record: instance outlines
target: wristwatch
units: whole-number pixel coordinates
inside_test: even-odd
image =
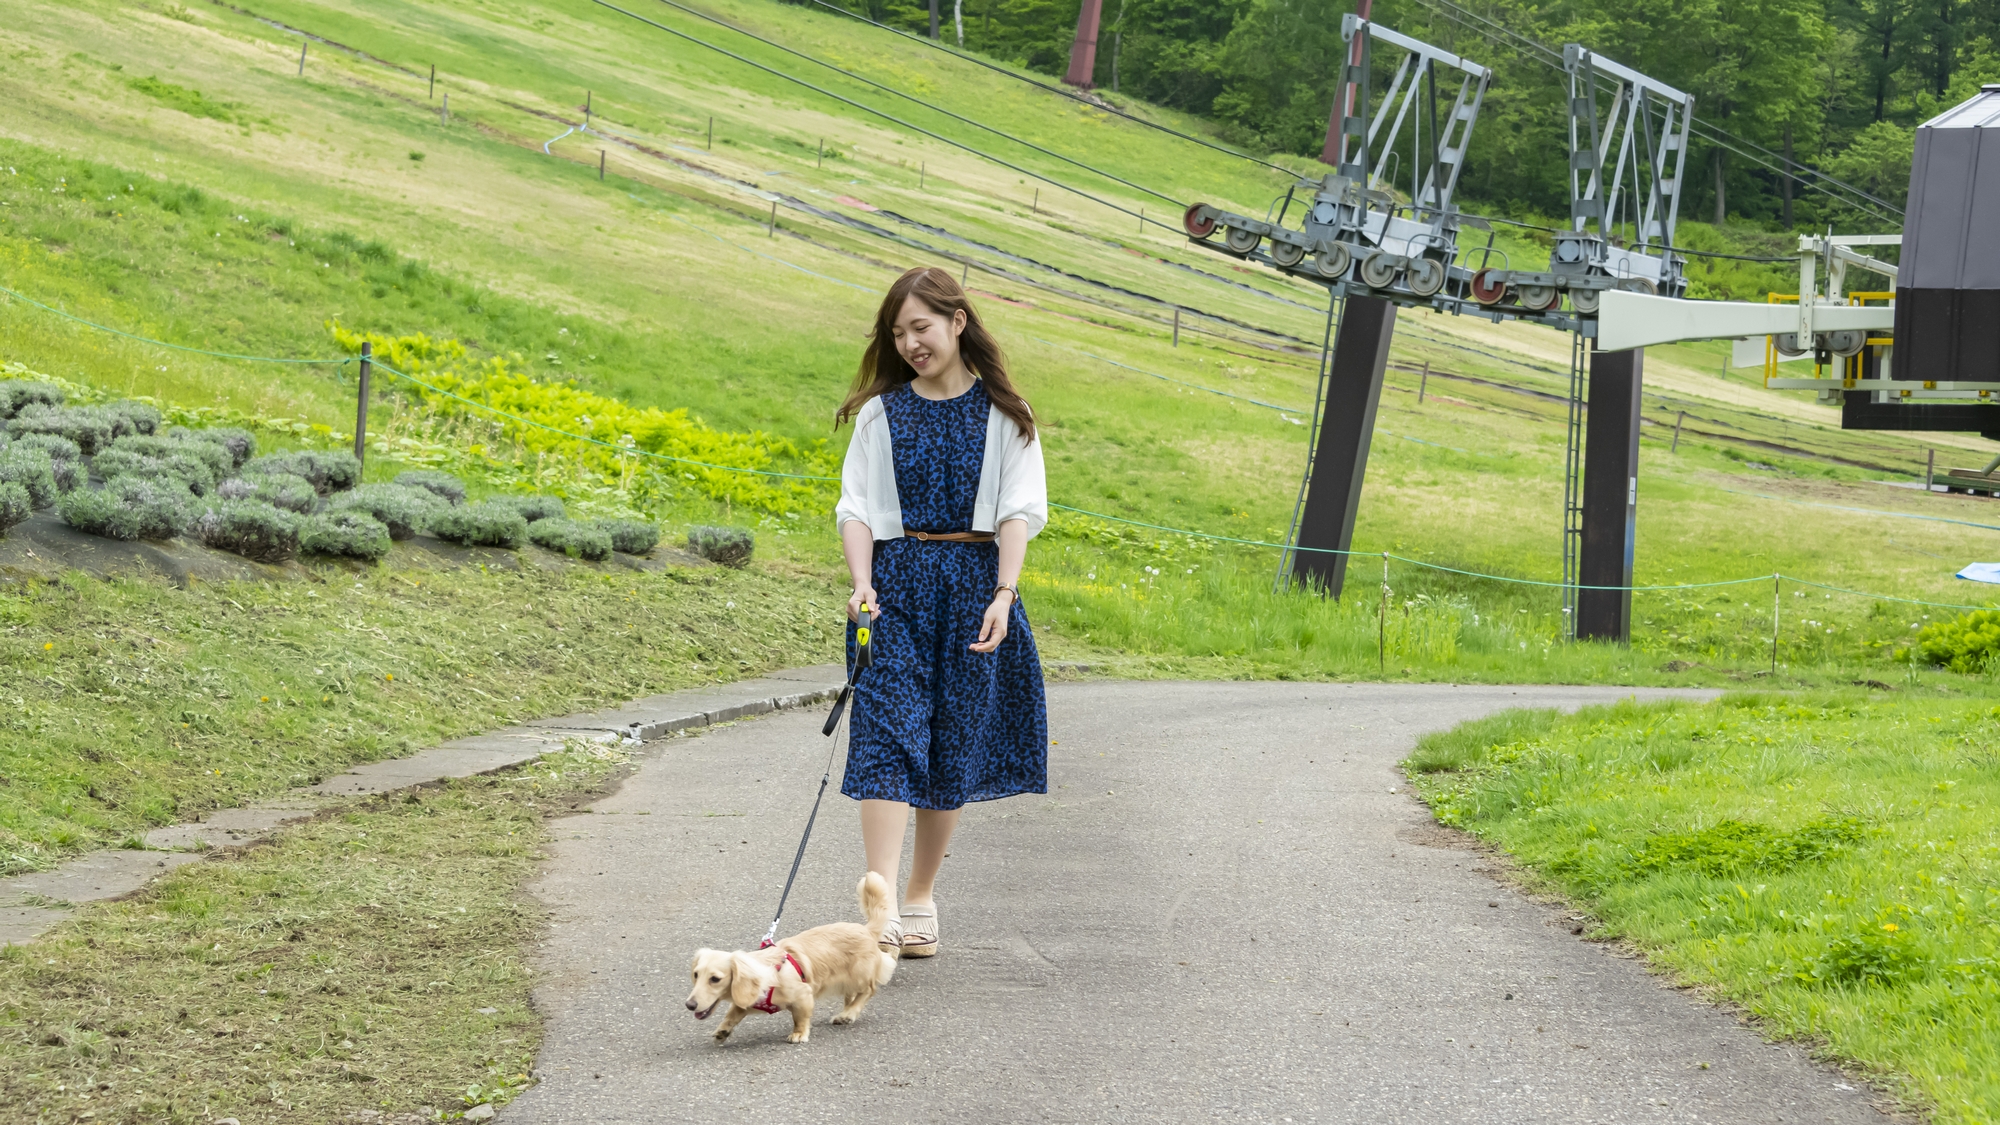
[[[1021,600],[1021,596],[1019,591],[1017,585],[1007,584],[1000,584],[995,587],[994,594],[996,597],[999,592],[1004,590],[1010,592],[1013,596],[1013,600],[1014,604],[1019,604]]]

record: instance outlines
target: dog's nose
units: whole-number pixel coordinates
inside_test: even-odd
[[[697,1009],[697,1005],[694,999],[692,997],[687,1000],[685,1005],[688,1010],[693,1011]]]

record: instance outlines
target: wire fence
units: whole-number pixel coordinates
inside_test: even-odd
[[[1198,540],[1224,543],[1258,549],[1381,559],[1427,570],[1524,587],[1645,593],[1698,590],[1766,582],[1785,582],[1887,602],[1964,611],[1986,610],[1994,606],[1935,602],[1848,588],[1778,572],[1700,583],[1601,586],[1578,585],[1463,569],[1382,551],[1306,547],[1217,534],[1132,519],[1050,501],[1049,509]],[[607,448],[619,453],[715,471],[834,484],[841,478],[704,462],[604,440],[516,414],[460,394],[370,357],[371,364],[389,375],[434,394],[487,413],[498,420],[545,431],[575,442]],[[247,362],[338,366],[357,361],[358,356],[300,359],[228,353],[189,347],[130,333],[79,317],[1,286],[0,293],[87,327],[148,345]],[[1887,516],[1906,515],[1863,509],[1846,509],[1854,512]],[[2000,530],[1989,525],[1947,520],[1983,529]]]

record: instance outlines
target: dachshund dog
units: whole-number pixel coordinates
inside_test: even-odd
[[[815,1003],[820,994],[835,992],[844,998],[844,1006],[832,1024],[854,1023],[877,990],[889,982],[896,966],[896,956],[880,950],[878,943],[893,913],[893,902],[885,879],[871,871],[860,881],[857,894],[867,924],[839,923],[820,926],[781,940],[774,946],[753,952],[700,949],[695,954],[691,971],[693,986],[685,1006],[699,1019],[707,1019],[725,998],[732,1005],[713,1037],[719,1043],[726,1042],[739,1023],[752,1011],[789,1012],[794,1024],[789,1043],[807,1042]]]

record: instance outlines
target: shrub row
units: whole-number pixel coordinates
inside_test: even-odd
[[[17,443],[0,452],[0,482],[19,485],[25,492],[33,509],[48,508],[56,502],[59,491],[52,460],[44,451],[31,447],[23,447]]]
[[[430,532],[441,539],[469,547],[483,546],[516,549],[526,540],[529,523],[513,506],[491,502],[481,502],[444,509],[437,513],[430,522]]]
[[[307,519],[300,537],[300,548],[311,554],[351,557],[372,561],[379,559],[389,552],[391,544],[390,532],[383,524],[365,512],[349,510],[325,512]]]
[[[288,453],[270,454],[249,460],[241,467],[245,473],[287,473],[305,479],[321,497],[351,488],[358,482],[361,470],[360,462],[350,453],[343,451],[296,451]]]
[[[253,499],[223,499],[197,517],[193,530],[206,546],[235,553],[259,562],[280,563],[296,556],[300,545],[300,535],[304,517]]]
[[[26,520],[34,509],[28,492],[22,485],[12,482],[0,483],[0,533]]]
[[[333,511],[361,511],[385,525],[391,538],[398,541],[406,540],[428,528],[433,517],[448,505],[434,493],[423,488],[407,487],[399,483],[386,484],[363,484],[335,499],[328,507]]]
[[[519,494],[494,497],[491,502],[508,506],[519,512],[525,520],[532,523],[543,520],[565,518],[566,507],[560,498],[538,494]]]
[[[591,561],[598,561],[609,557],[613,548],[612,540],[609,534],[597,525],[561,518],[548,518],[534,521],[528,525],[528,534],[531,541],[547,549]]]
[[[237,467],[232,452],[220,443],[201,440],[193,435],[200,432],[177,428],[162,435],[129,435],[114,439],[106,452],[126,452],[155,457],[177,456],[190,458],[203,464],[216,482],[226,477]],[[108,475],[99,470],[99,476]]]
[[[445,502],[455,506],[463,503],[466,498],[466,488],[462,481],[451,474],[433,470],[407,470],[398,475],[394,483],[401,486],[426,490]]]
[[[154,479],[170,477],[182,481],[196,496],[205,496],[213,490],[217,482],[216,471],[198,459],[178,450],[153,455],[114,447],[98,453],[93,459],[92,466],[98,475],[108,481],[117,477],[134,476]]]
[[[631,520],[598,520],[596,525],[609,536],[613,550],[623,553],[641,555],[651,551],[659,542],[660,534],[656,525],[647,522]]]
[[[79,488],[64,496],[59,509],[66,522],[80,530],[108,538],[124,540],[173,538],[188,528],[196,516],[196,500],[183,481],[169,477],[150,478],[135,476],[123,476],[107,481],[101,490]]]
[[[61,406],[65,400],[65,394],[60,388],[50,383],[8,380],[0,383],[0,418],[10,419],[26,406],[39,405],[54,407]]]
[[[728,527],[698,526],[690,529],[687,542],[691,552],[716,563],[733,567],[742,567],[750,561],[754,550],[754,535],[746,529]]]
[[[131,434],[150,435],[157,431],[163,420],[161,413],[154,407],[138,402],[124,401],[95,406],[54,406],[36,400],[21,406],[6,424],[10,435],[49,434],[61,436],[77,444],[84,454],[94,454],[109,445],[115,438]]]
[[[168,438],[212,444],[220,447],[230,456],[230,468],[240,467],[256,454],[257,443],[255,437],[248,430],[232,427],[213,427],[196,430],[176,427],[165,432]]]

